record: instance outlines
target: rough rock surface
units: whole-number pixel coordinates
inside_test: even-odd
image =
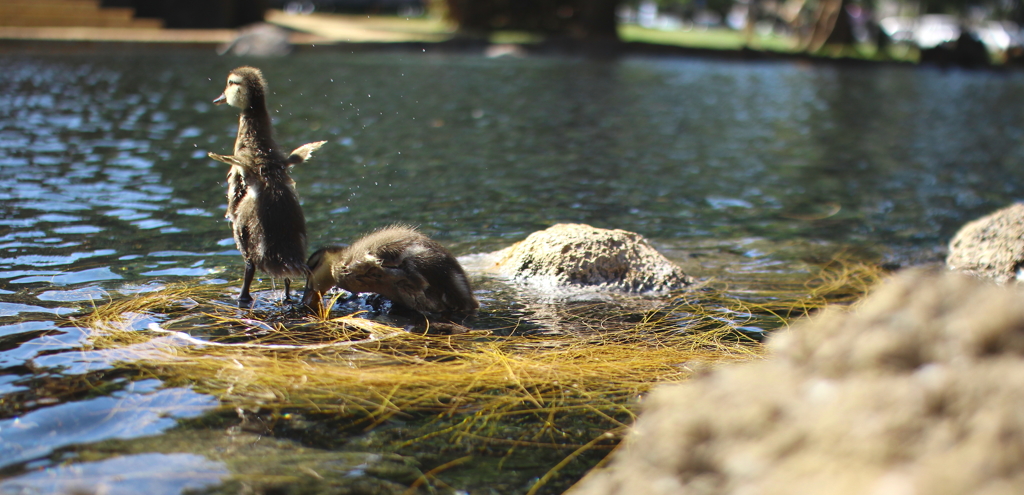
[[[633,432],[605,470],[591,473],[570,495],[697,494],[857,494],[928,495],[1024,493],[1024,303],[1024,290],[1016,286],[1002,287],[957,274],[909,272],[887,281],[852,312],[834,308],[799,324],[769,343],[773,356],[765,361],[721,367],[687,383],[659,388],[649,396]]]
[[[989,278],[1001,283],[1022,278],[1020,271],[1024,263],[1024,204],[1017,203],[977,220],[970,222],[960,229],[951,242],[946,263],[949,268],[978,276]]]
[[[495,254],[498,273],[518,281],[542,288],[588,287],[597,289],[633,293],[662,292],[691,285],[694,281],[677,266],[655,250],[642,235],[627,231],[602,229],[582,224],[558,224],[542,231],[534,232],[525,239]]]

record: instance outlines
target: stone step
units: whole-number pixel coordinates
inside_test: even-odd
[[[0,4],[0,26],[42,27],[46,26],[61,27],[81,26],[96,27],[129,27],[160,28],[164,23],[159,19],[134,19],[134,8],[100,8],[98,0],[2,0]]]

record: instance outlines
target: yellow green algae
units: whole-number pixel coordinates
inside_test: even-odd
[[[749,326],[777,328],[827,305],[855,301],[881,276],[879,268],[858,262],[833,260],[808,279],[756,284],[747,279],[739,290],[712,280],[699,289],[679,292],[655,301],[561,305],[555,315],[564,330],[557,332],[516,334],[516,320],[499,329],[475,329],[459,336],[412,332],[353,314],[315,313],[282,307],[246,312],[217,301],[228,289],[223,285],[175,286],[101,305],[72,323],[88,333],[86,352],[101,355],[117,367],[160,379],[168,386],[184,386],[220,399],[224,410],[258,426],[262,433],[299,436],[327,448],[347,450],[358,448],[415,455],[424,473],[411,489],[445,487],[476,471],[518,473],[517,462],[545,463],[547,475],[515,480],[511,488],[526,488],[533,494],[550,483],[570,464],[575,475],[603,459],[634,419],[636,401],[657,384],[681,381],[719,363],[761,359],[764,350]],[[565,489],[572,475],[549,487]]]

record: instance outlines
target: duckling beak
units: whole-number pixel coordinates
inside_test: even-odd
[[[222,93],[220,96],[213,100],[214,105],[219,105],[224,103],[226,102],[226,98],[225,94]]]
[[[312,290],[308,285],[304,292],[301,302],[302,305],[310,308],[315,310],[316,308],[314,302],[318,305],[322,305],[322,300],[323,294],[318,291]]]

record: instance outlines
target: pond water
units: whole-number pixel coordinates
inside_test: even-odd
[[[315,140],[329,140],[313,160],[294,169],[313,247],[344,241],[391,222],[413,223],[463,257],[493,251],[560,221],[637,231],[696,277],[782,279],[810,270],[806,261],[848,252],[868,262],[894,266],[941,261],[947,241],[961,224],[1024,196],[1024,74],[897,68],[630,57],[608,60],[549,57],[514,59],[415,51],[352,55],[328,49],[277,59],[229,59],[198,51],[0,57],[0,493],[62,493],[101,478],[108,493],[171,493],[212,490],[232,467],[256,459],[210,460],[204,451],[228,448],[218,444],[183,452],[133,443],[114,457],[76,454],[75,447],[103,441],[158,438],[166,444],[195,442],[184,427],[220,405],[211,395],[129,373],[109,360],[86,359],[88,334],[66,324],[98,304],[160,289],[173,282],[195,285],[231,283],[221,297],[226,303],[236,296],[243,267],[224,216],[225,167],[205,154],[230,152],[237,123],[234,110],[212,105],[230,68],[245,64],[259,65],[271,84],[270,104],[278,142],[287,148]],[[530,318],[530,313],[509,301],[503,289],[471,269],[486,316]],[[365,461],[330,458],[356,475]],[[274,298],[270,280],[262,280],[256,298]],[[490,493],[483,483],[455,488],[473,493]],[[109,473],[142,472],[127,480]]]

